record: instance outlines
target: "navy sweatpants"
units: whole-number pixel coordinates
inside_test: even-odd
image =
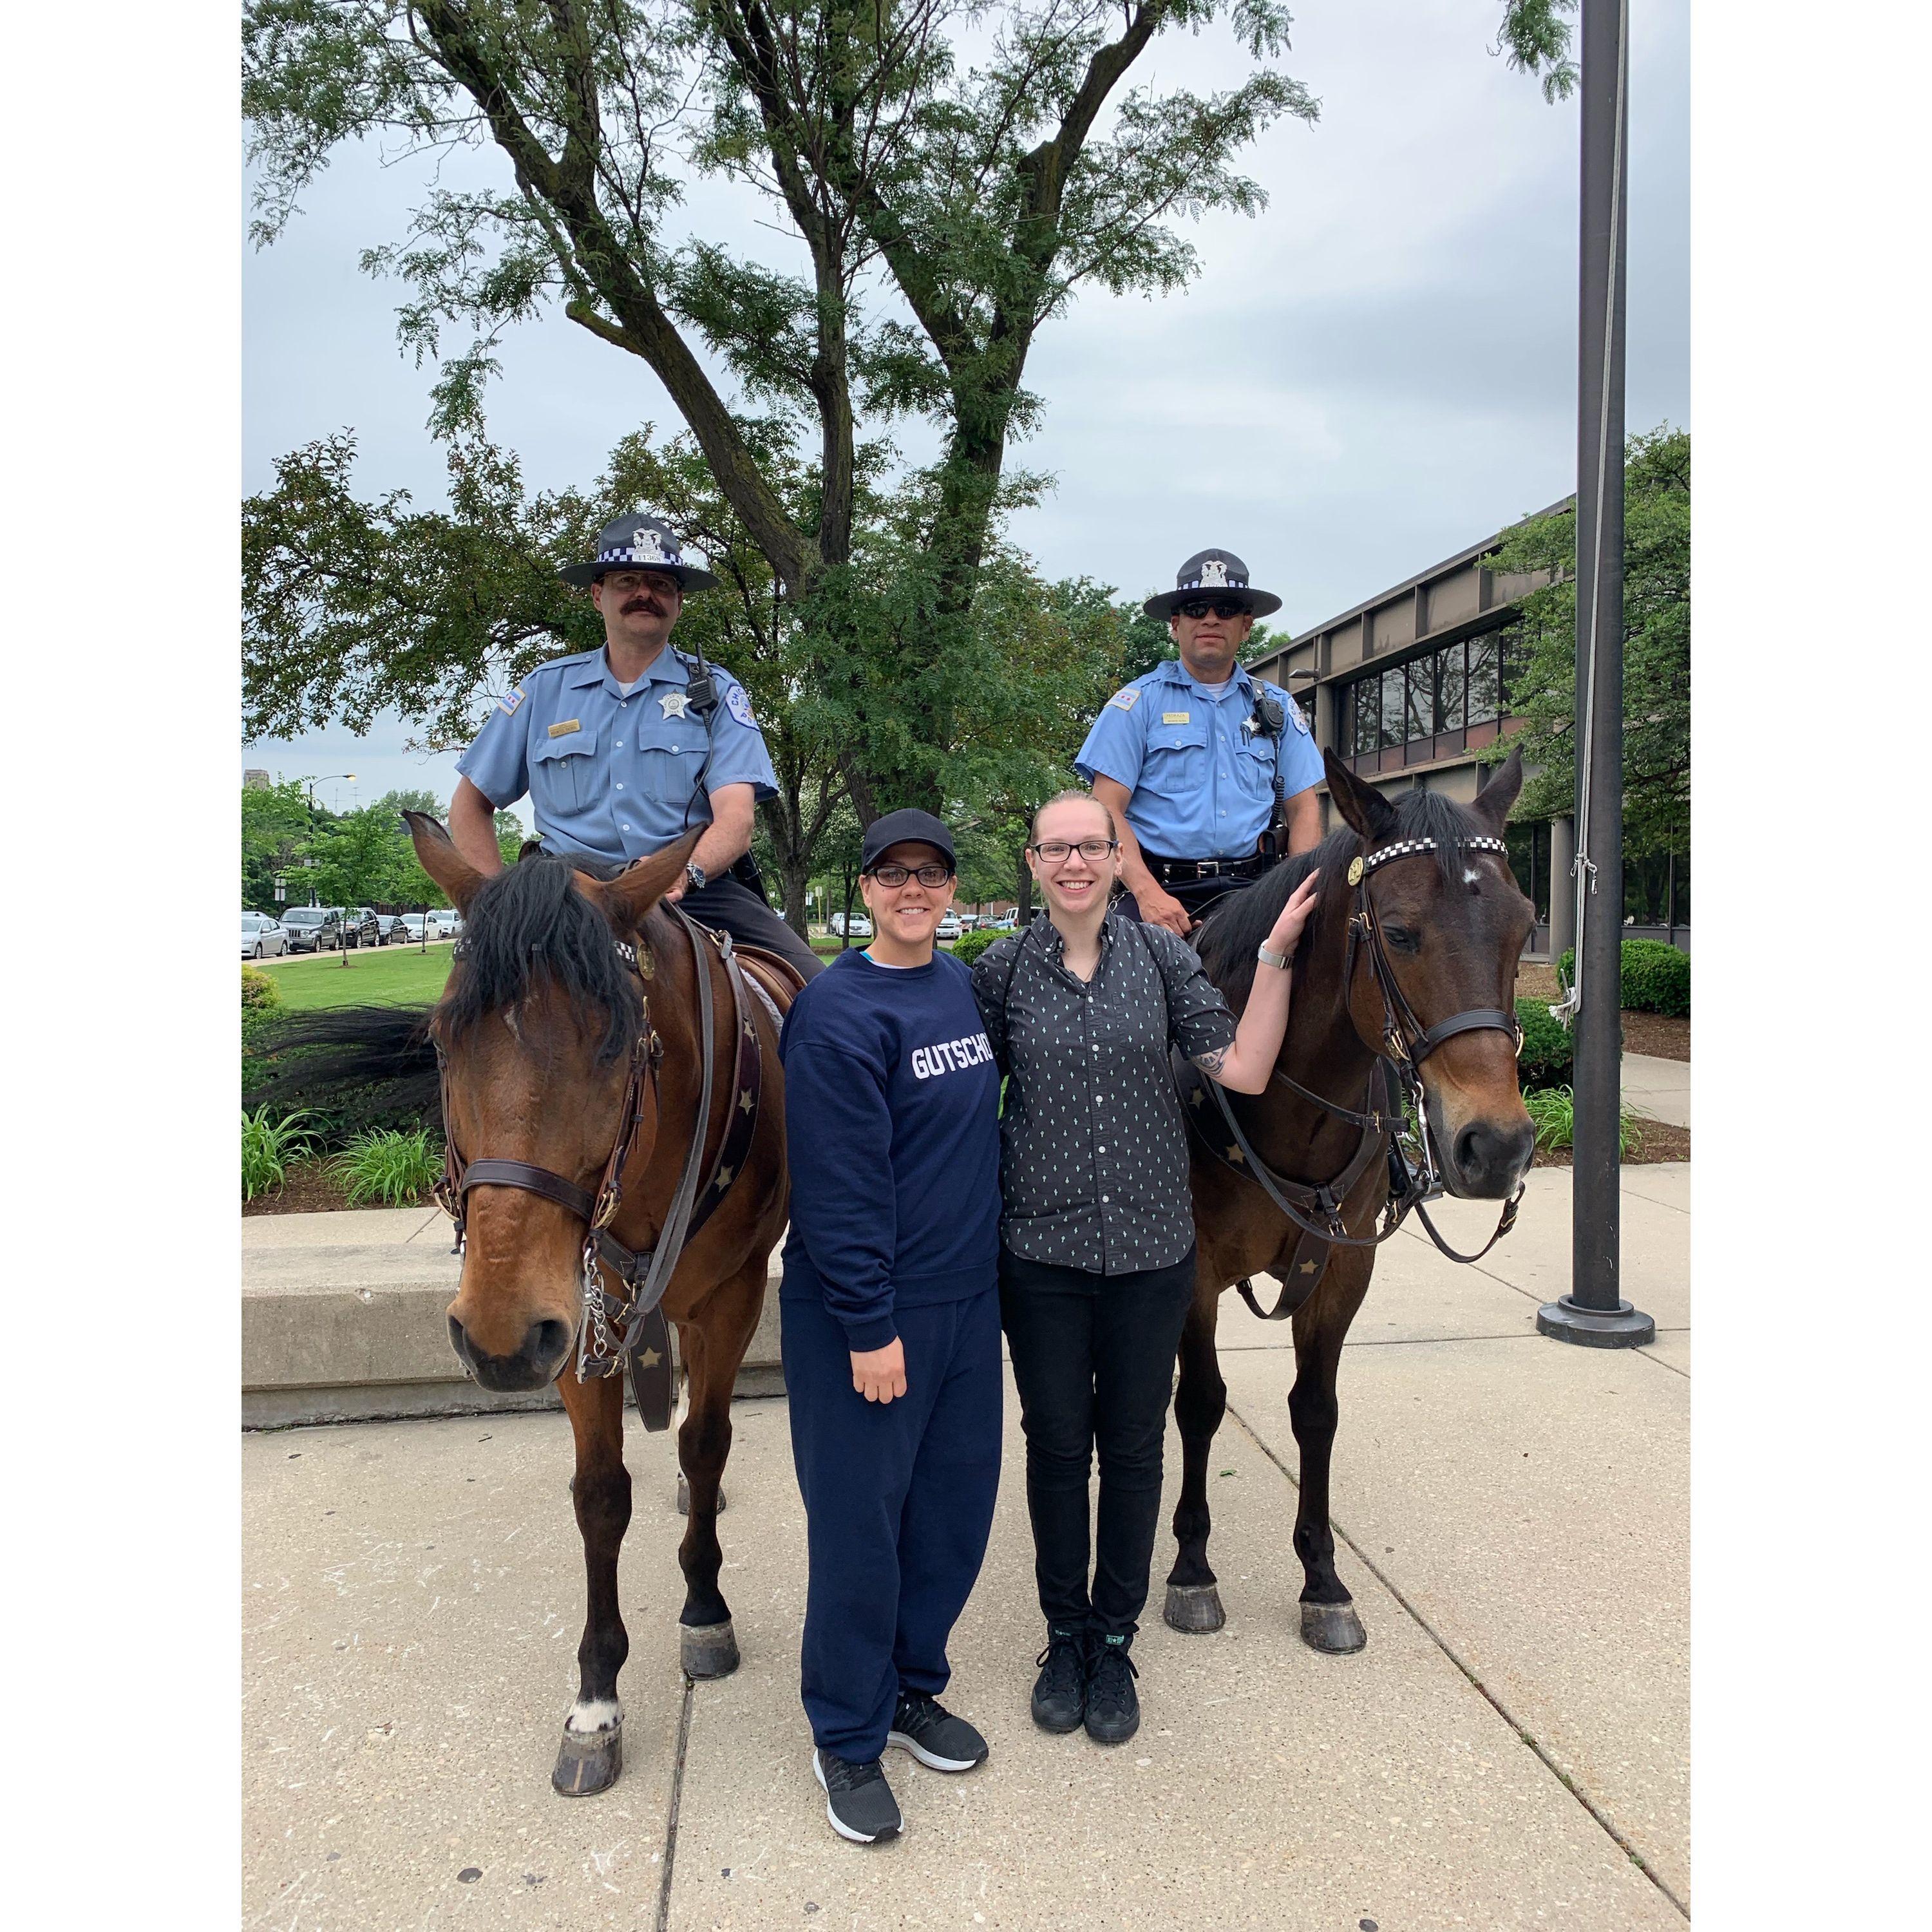
[[[816,1745],[850,1762],[868,1762],[884,1751],[900,1687],[937,1697],[950,1680],[946,1643],[980,1572],[990,1530],[1000,1462],[1002,1394],[999,1294],[992,1286],[969,1300],[895,1311],[905,1358],[908,1394],[887,1404],[868,1402],[854,1389],[846,1334],[817,1298],[782,1300],[782,1346],[795,1463],[808,1523],[808,1588],[802,1652],[802,1697]]]

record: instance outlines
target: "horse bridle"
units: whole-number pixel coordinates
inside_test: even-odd
[[[632,1046],[617,1132],[595,1195],[553,1171],[523,1161],[492,1158],[465,1160],[450,1125],[446,1066],[441,1044],[436,1046],[445,1127],[446,1165],[434,1196],[454,1222],[457,1252],[464,1248],[466,1196],[478,1185],[506,1186],[536,1193],[560,1205],[586,1226],[582,1250],[584,1313],[579,1324],[576,1370],[580,1382],[619,1373],[640,1343],[683,1249],[697,1192],[710,1113],[715,1058],[712,1037],[714,999],[702,928],[674,904],[669,908],[689,939],[698,989],[700,1091],[695,1125],[678,1186],[653,1248],[633,1251],[610,1232],[623,1201],[622,1178],[642,1120],[646,1095],[655,1102],[664,1044],[651,1021],[648,992],[643,994],[642,1024]],[[614,938],[617,956],[642,980],[645,976],[637,946]],[[598,1276],[600,1262],[608,1268],[628,1292],[620,1298],[608,1294]],[[611,1324],[620,1317],[622,1328],[614,1340]]]
[[[1207,1082],[1248,1173],[1304,1234],[1335,1246],[1373,1247],[1391,1238],[1413,1209],[1438,1249],[1453,1261],[1473,1263],[1513,1229],[1526,1183],[1505,1202],[1490,1240],[1473,1255],[1463,1255],[1448,1245],[1427,1214],[1426,1203],[1444,1194],[1420,1076],[1422,1063],[1452,1038],[1475,1030],[1506,1031],[1519,1052],[1522,1035],[1516,1016],[1497,1009],[1467,1009],[1425,1028],[1394,976],[1369,890],[1370,876],[1387,864],[1438,853],[1438,841],[1421,836],[1403,839],[1351,860],[1346,877],[1355,896],[1348,923],[1342,998],[1351,1000],[1358,958],[1364,952],[1383,1005],[1382,1043],[1361,1109],[1350,1108],[1310,1089],[1277,1068],[1270,1077],[1324,1110],[1364,1129],[1356,1153],[1340,1174],[1325,1184],[1297,1184],[1276,1173],[1255,1150],[1219,1083]],[[1343,1204],[1386,1142],[1390,1169],[1390,1191],[1378,1231],[1368,1237],[1350,1236],[1342,1220]],[[1416,1159],[1411,1159],[1401,1115],[1376,1107],[1377,1090],[1385,1066],[1406,1084],[1416,1113]],[[1456,841],[1458,849],[1506,853],[1504,840],[1484,835]],[[1292,1312],[1291,1290],[1285,1289],[1270,1319]],[[1322,1217],[1319,1224],[1307,1217],[1290,1197],[1295,1195]],[[1257,1315],[1263,1313],[1244,1282],[1244,1296]]]

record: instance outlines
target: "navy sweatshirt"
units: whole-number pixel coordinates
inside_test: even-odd
[[[782,1298],[820,1298],[843,1329],[852,1352],[875,1351],[896,1339],[895,1308],[960,1300],[996,1287],[999,1245],[999,1078],[975,1000],[969,968],[941,951],[928,966],[902,970],[878,966],[853,950],[840,954],[797,995],[782,1033],[790,1187],[790,1228],[785,1249]]]

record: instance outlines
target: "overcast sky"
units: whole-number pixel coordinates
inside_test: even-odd
[[[1046,404],[1042,428],[1009,463],[1057,478],[1047,500],[1016,520],[1014,532],[1048,576],[1086,574],[1141,596],[1169,586],[1182,559],[1209,544],[1232,548],[1286,603],[1278,623],[1304,629],[1564,495],[1574,485],[1577,103],[1546,106],[1537,86],[1491,55],[1498,0],[1305,0],[1286,67],[1321,100],[1318,124],[1281,123],[1249,151],[1244,168],[1270,194],[1265,214],[1186,224],[1203,269],[1186,293],[1154,302],[1088,293],[1038,338],[1026,380]],[[244,486],[268,488],[278,455],[344,427],[358,434],[362,493],[405,487],[424,506],[443,500],[442,462],[423,428],[432,374],[398,353],[393,316],[400,290],[359,272],[359,250],[399,236],[424,175],[364,149],[340,154],[279,243],[248,256],[244,271]],[[1633,429],[1688,423],[1688,0],[1632,0],[1628,421]],[[670,402],[644,364],[553,316],[512,337],[489,404],[492,434],[520,454],[531,488],[590,483],[618,437],[643,421],[678,428]],[[406,753],[408,722],[388,718],[360,740],[344,730],[244,748],[242,762],[286,776],[356,773],[316,787],[322,801],[346,807],[396,786],[428,786],[446,800],[454,784],[454,756]],[[692,230],[788,268],[800,261],[740,192],[698,183],[685,204]],[[1240,66],[1225,37],[1156,41],[1152,77],[1210,88]],[[916,426],[899,440],[916,456],[929,448]],[[461,164],[494,178],[494,155]]]

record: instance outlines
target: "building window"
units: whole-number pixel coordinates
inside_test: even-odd
[[[1525,651],[1517,627],[1439,648],[1406,664],[1356,678],[1336,691],[1337,744],[1345,756],[1372,760],[1389,750],[1421,746],[1411,757],[1420,760],[1462,749],[1462,741],[1443,745],[1432,742],[1445,735],[1469,732],[1468,748],[1492,742],[1508,710],[1509,678],[1519,674]]]
[[[1467,723],[1472,726],[1497,719],[1500,706],[1498,644],[1494,634],[1469,641],[1467,691]]]
[[[1520,890],[1531,899],[1538,923],[1547,926],[1550,918],[1550,827],[1548,820],[1513,823],[1506,828],[1505,837],[1510,868]]]
[[[1438,669],[1438,730],[1448,731],[1462,730],[1466,722],[1465,704],[1466,678],[1465,646],[1460,642],[1436,652]]]
[[[1433,736],[1436,728],[1435,722],[1435,657],[1433,654],[1412,661],[1406,668],[1406,708],[1404,742]]]
[[[1380,674],[1380,742],[1382,748],[1397,748],[1406,742],[1405,681],[1402,668],[1395,668]]]

